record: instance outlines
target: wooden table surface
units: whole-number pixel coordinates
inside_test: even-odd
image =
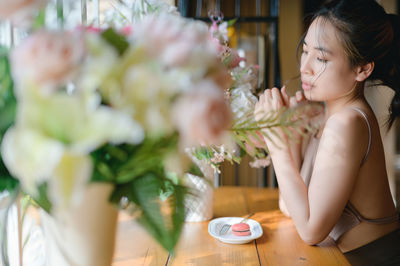
[[[214,197],[214,217],[231,216],[243,216],[250,213],[256,213],[250,218],[257,221],[262,225],[263,231],[262,237],[247,244],[237,245],[223,243],[215,239],[208,234],[208,222],[199,222],[185,223],[181,237],[176,249],[176,254],[173,258],[164,250],[134,221],[129,217],[123,214],[120,215],[115,254],[113,266],[152,265],[271,265],[350,265],[342,254],[330,240],[326,240],[318,246],[309,246],[302,241],[298,235],[292,221],[281,213],[278,209],[278,190],[263,188],[237,187],[220,187],[215,190]]]

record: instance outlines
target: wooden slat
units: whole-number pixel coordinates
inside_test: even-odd
[[[279,209],[278,202],[279,193],[277,189],[260,188],[252,187],[245,187],[225,186],[215,189],[214,196],[214,217],[233,216],[242,216],[251,213],[265,211],[275,210]]]
[[[117,238],[113,266],[120,266],[143,265],[149,266],[166,265],[168,258],[168,252],[163,249],[143,228],[127,215],[122,212],[119,215],[119,220],[117,234]]]
[[[176,256],[170,258],[168,265],[196,265],[200,266],[217,265],[245,265],[247,266],[260,265],[259,262],[255,245],[253,241],[249,243],[240,245],[225,244],[215,239],[208,234],[208,222],[203,222],[199,223],[186,223],[184,229],[176,250]]]
[[[249,207],[248,209],[246,198],[242,188],[240,187],[233,187],[227,186],[229,187],[222,187],[215,189],[214,194],[214,200],[213,209],[214,217],[238,216],[242,216],[249,213]]]
[[[243,188],[245,195],[249,212],[252,213],[264,211],[279,210],[279,193],[278,189],[247,187]]]
[[[263,235],[260,239],[256,240],[262,266],[263,265],[350,265],[339,249],[335,247],[334,243],[327,240],[320,245],[320,247],[314,246],[310,246],[303,242],[298,235],[291,219],[287,218],[279,211],[258,213],[251,219],[256,220],[262,224],[263,230]]]

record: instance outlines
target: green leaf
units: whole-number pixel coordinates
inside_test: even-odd
[[[57,0],[57,8],[56,6],[57,14],[57,20],[61,26],[62,27],[64,27],[65,18],[64,17],[64,10],[62,1],[58,2]]]
[[[8,128],[13,124],[15,120],[16,110],[16,100],[13,91],[13,81],[11,76],[10,65],[8,57],[8,50],[4,47],[0,45],[0,115],[0,145],[4,135]],[[16,189],[18,184],[18,180],[12,177],[5,165],[0,154],[0,192],[6,190],[10,192]]]
[[[126,39],[126,37],[118,33],[113,29],[112,28],[108,28],[108,29],[102,32],[101,37],[116,49],[121,56],[125,51],[126,51],[129,46],[129,42]]]
[[[47,193],[48,187],[47,183],[43,183],[38,187],[39,195],[40,196],[36,197],[33,198],[36,203],[47,212],[50,213],[51,211],[52,206],[51,203],[48,198]]]
[[[4,164],[0,156],[0,193],[4,191],[8,191],[11,192],[15,190],[19,183],[17,179],[13,178],[4,165]]]
[[[33,29],[35,30],[39,29],[44,28],[45,24],[46,13],[46,9],[41,9],[38,13],[33,23]]]
[[[199,167],[195,164],[192,164],[190,170],[189,168],[188,173],[196,176],[203,177],[204,175],[201,171]]]
[[[233,18],[235,19],[232,19],[227,22],[227,26],[229,27],[232,26],[237,22],[238,18]]]
[[[125,184],[117,185],[111,197],[112,201],[117,202],[124,196],[140,210],[140,214],[137,220],[166,250],[172,253],[180,235],[184,221],[185,214],[184,199],[187,189],[172,182],[165,183],[166,177],[161,173],[148,173],[145,175],[137,178]],[[165,189],[165,184],[171,186],[171,194],[166,201],[160,201],[160,190]],[[168,209],[167,213],[162,212],[163,209]]]

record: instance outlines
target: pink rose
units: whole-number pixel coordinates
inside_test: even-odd
[[[196,146],[200,144],[208,145],[213,144],[217,144],[224,132],[230,127],[232,116],[229,108],[224,98],[223,91],[211,81],[203,81],[185,95],[178,99],[173,111],[173,119],[177,127],[181,137],[183,147]]]
[[[10,19],[13,24],[17,26],[24,27],[29,27],[35,16],[38,10],[42,8],[47,4],[48,0],[0,0],[0,20],[5,20]]]
[[[197,21],[189,21],[177,16],[165,15],[153,16],[147,16],[138,24],[134,26],[135,30],[133,33],[134,39],[139,43],[145,45],[148,56],[159,58],[164,65],[171,66],[182,66],[190,63],[189,59],[195,57],[196,53],[200,53],[199,58],[205,57],[209,54],[216,55],[216,46],[210,44],[208,30],[206,25]]]
[[[38,31],[22,42],[21,45],[14,49],[11,54],[11,58],[12,74],[18,86],[25,82],[29,82],[39,86],[46,91],[51,91],[64,84],[73,77],[83,59],[84,53],[84,44],[82,38],[71,32],[58,32]]]

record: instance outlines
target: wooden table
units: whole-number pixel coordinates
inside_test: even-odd
[[[263,230],[263,237],[246,244],[239,245],[225,244],[215,239],[208,234],[208,222],[186,223],[179,242],[176,248],[176,256],[172,257],[155,242],[142,228],[126,215],[120,215],[115,256],[113,266],[146,265],[265,265],[350,265],[342,254],[331,241],[327,240],[317,246],[308,246],[299,237],[291,219],[287,218],[278,209],[278,192],[275,190],[260,188],[232,187],[222,187],[215,190],[214,199],[214,216],[242,216],[253,212],[257,213],[251,218],[261,223]]]

